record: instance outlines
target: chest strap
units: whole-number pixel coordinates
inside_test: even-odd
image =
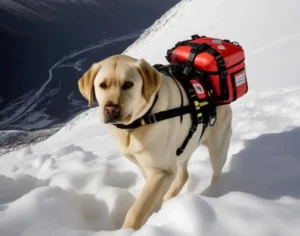
[[[189,105],[185,106],[171,109],[166,111],[162,111],[157,113],[153,113],[149,112],[150,113],[143,116],[143,117],[136,120],[132,123],[128,125],[120,124],[113,124],[117,127],[121,129],[132,129],[137,128],[141,126],[155,123],[168,119],[176,117],[190,113],[193,108]]]

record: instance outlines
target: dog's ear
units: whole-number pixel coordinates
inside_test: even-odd
[[[157,70],[154,68],[147,62],[143,59],[139,59],[137,63],[138,63],[138,71],[140,74],[143,80],[143,82],[142,93],[147,103],[149,103],[151,97],[158,89],[161,83],[161,79],[159,74]]]
[[[94,63],[89,70],[85,72],[83,76],[79,79],[78,84],[79,89],[82,96],[88,100],[88,105],[90,108],[93,104],[94,98],[93,88],[94,90],[94,81],[97,74],[101,67],[101,64],[99,63]]]

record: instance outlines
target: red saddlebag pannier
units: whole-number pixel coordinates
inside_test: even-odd
[[[191,40],[188,40],[177,43],[173,49],[169,49],[166,57],[170,64],[180,64],[184,65],[184,74],[187,76],[197,76],[199,78],[208,78],[210,85],[211,86],[218,105],[231,103],[242,96],[247,93],[248,87],[244,60],[245,60],[243,48],[238,43],[227,40],[216,39],[203,36],[193,35]]]

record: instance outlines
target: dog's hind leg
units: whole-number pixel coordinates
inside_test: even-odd
[[[189,177],[187,168],[188,160],[184,160],[184,162],[178,162],[177,165],[177,170],[175,179],[170,187],[168,191],[165,195],[163,199],[163,201],[169,200],[170,199],[176,196],[181,190],[185,184]]]
[[[217,121],[215,125],[209,128],[210,130],[207,139],[204,141],[208,149],[211,163],[213,171],[213,175],[212,177],[211,184],[215,182],[220,178],[223,167],[226,161],[231,136],[232,132],[231,122],[232,118],[232,111],[229,105],[225,105],[217,108],[217,115],[218,113]]]

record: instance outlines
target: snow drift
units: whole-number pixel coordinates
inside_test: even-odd
[[[296,22],[300,12],[299,2],[290,0],[285,2],[268,0],[263,2],[255,0],[244,2],[233,0],[229,2],[220,0],[209,1],[185,0],[177,5],[160,19],[134,44],[124,53],[137,57],[144,57],[152,63],[165,63],[164,56],[167,48],[195,33],[239,41],[245,48],[247,55],[247,68],[250,90],[248,94],[233,104],[233,133],[227,161],[220,181],[210,188],[207,188],[211,175],[207,151],[201,147],[194,153],[189,164],[190,178],[180,195],[164,204],[161,210],[153,214],[142,228],[136,232],[130,229],[119,230],[125,215],[143,185],[144,181],[136,167],[120,155],[106,126],[99,124],[98,112],[97,108],[88,110],[75,118],[57,133],[45,141],[1,156],[0,161],[0,235],[11,236],[69,235],[76,236],[100,236],[104,235],[125,236],[135,235],[184,236],[200,235],[211,236],[255,235],[264,236],[297,236],[300,231],[300,145],[300,92],[296,69],[299,65],[296,56],[300,49],[296,46],[299,41],[300,29]]]

